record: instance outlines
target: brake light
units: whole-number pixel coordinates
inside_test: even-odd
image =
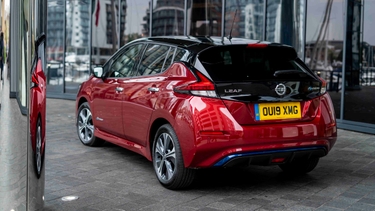
[[[251,43],[253,44],[249,44],[248,43],[247,48],[263,48],[267,47],[267,44],[263,43]]]
[[[217,97],[214,84],[206,77],[202,74],[199,72],[197,72],[197,75],[199,79],[199,81],[186,85],[180,86],[175,88],[174,90],[177,92],[181,93],[185,93],[185,94],[189,93],[193,95],[202,96],[213,97]]]

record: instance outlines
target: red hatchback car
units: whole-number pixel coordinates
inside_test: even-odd
[[[284,45],[245,39],[222,39],[218,37],[153,37],[139,39],[124,46],[109,59],[102,67],[94,68],[94,75],[81,85],[76,101],[77,127],[78,136],[83,144],[91,146],[99,145],[105,140],[138,153],[152,161],[157,178],[164,187],[171,189],[177,189],[189,186],[195,177],[196,169],[214,167],[226,167],[242,165],[279,165],[282,170],[294,173],[307,173],[315,168],[320,158],[328,154],[335,143],[337,136],[335,116],[330,96],[326,91],[326,82],[313,73],[298,57],[294,49]]]
[[[43,33],[35,42],[35,50],[31,73],[30,98],[29,112],[30,128],[30,136],[31,144],[34,154],[34,162],[35,170],[37,178],[39,178],[41,174],[44,161],[45,149],[45,144],[46,140],[45,136],[46,118],[46,76],[44,72],[46,67],[45,58],[45,47],[46,37]]]

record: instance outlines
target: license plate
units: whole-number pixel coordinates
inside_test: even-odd
[[[301,118],[301,115],[300,102],[281,102],[279,103],[263,103],[255,104],[254,107],[256,116],[256,120],[271,120],[290,119]]]

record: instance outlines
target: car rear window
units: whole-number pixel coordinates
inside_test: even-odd
[[[305,69],[301,61],[297,58],[296,52],[292,48],[280,46],[249,47],[245,44],[240,46],[218,46],[210,48],[202,52],[198,56],[198,58],[213,80],[217,82],[257,80],[289,79],[298,79],[309,76],[310,73]]]

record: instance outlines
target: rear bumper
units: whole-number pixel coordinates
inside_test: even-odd
[[[218,167],[242,165],[266,165],[281,164],[289,162],[295,159],[312,157],[322,157],[328,154],[328,153],[336,141],[336,137],[324,138],[319,139],[315,138],[303,139],[288,139],[284,138],[274,139],[248,139],[245,141],[242,139],[212,139],[212,136],[205,144],[197,145],[192,161],[188,167],[193,168],[199,168]],[[281,158],[281,160],[277,162],[272,160],[276,158]]]
[[[299,148],[289,149],[275,150],[255,152],[239,153],[235,153],[227,156],[223,158],[212,166],[217,167],[228,167],[238,166],[261,165],[267,165],[282,164],[286,163],[291,162],[296,159],[303,159],[313,157],[324,157],[327,153],[327,149],[324,147],[309,147],[305,148]]]
[[[269,165],[273,163],[272,159],[278,156],[285,154],[283,162],[288,162],[300,156],[314,156],[321,157],[327,155],[334,145],[337,138],[336,122],[332,104],[329,95],[323,95],[320,99],[319,108],[317,108],[315,117],[309,121],[267,122],[261,122],[258,124],[239,124],[224,105],[221,101],[213,99],[200,99],[200,107],[193,103],[190,121],[187,121],[183,128],[180,123],[175,125],[178,137],[181,141],[181,145],[185,167],[192,168],[205,168],[219,166],[233,165],[238,162],[247,162],[251,164]],[[186,126],[190,126],[191,130],[186,130]]]

